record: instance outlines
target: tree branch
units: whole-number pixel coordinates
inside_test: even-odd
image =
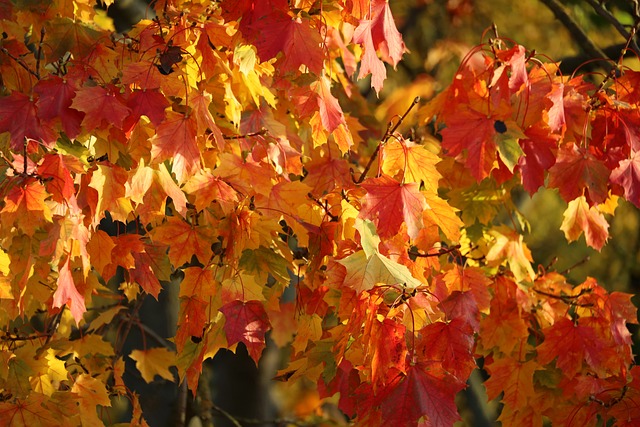
[[[565,27],[570,32],[571,36],[585,53],[592,59],[608,59],[606,55],[589,37],[577,23],[568,13],[564,6],[557,0],[539,0],[544,4],[553,12],[555,16]]]

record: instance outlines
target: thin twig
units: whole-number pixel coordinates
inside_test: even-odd
[[[40,79],[40,73],[39,71],[42,53],[42,50],[43,42],[46,30],[44,25],[41,29],[40,39],[38,47],[36,62],[36,70],[35,70],[37,78]]]
[[[415,97],[412,103],[405,112],[399,119],[397,123],[392,127],[393,122],[389,122],[386,132],[382,139],[378,144],[376,148],[372,154],[370,159],[359,178],[355,183],[360,184],[365,180],[366,176],[373,164],[378,155],[382,145],[388,141],[402,123],[406,117],[408,115],[415,105],[417,105],[420,99],[419,97]]]
[[[242,135],[230,135],[232,136],[223,135],[224,140],[230,140],[241,139],[255,136],[264,135],[268,133],[267,129],[260,129],[262,130],[256,132],[244,134]]]
[[[28,72],[38,79],[39,79],[39,75],[28,67],[21,59],[12,55],[6,48],[2,47],[1,46],[0,51],[3,53],[13,60]]]

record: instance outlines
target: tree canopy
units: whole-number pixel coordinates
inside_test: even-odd
[[[0,4],[0,177],[0,418],[9,425],[110,425],[121,421],[113,402],[128,401],[127,425],[146,425],[150,412],[128,380],[132,374],[151,384],[172,382],[191,396],[175,408],[177,423],[186,424],[186,402],[202,401],[202,365],[222,350],[245,351],[259,365],[268,344],[284,359],[275,376],[286,390],[305,383],[312,402],[311,410],[280,414],[283,425],[452,425],[461,419],[456,398],[481,368],[487,399],[502,403],[499,419],[504,425],[635,425],[640,423],[640,372],[634,361],[629,324],[638,324],[631,293],[613,292],[591,277],[574,284],[563,270],[536,262],[524,238],[532,227],[517,201],[547,188],[558,193],[564,203],[560,229],[568,242],[581,240],[598,252],[610,241],[609,224],[620,202],[640,206],[640,73],[624,58],[638,52],[635,36],[640,10],[590,1],[591,10],[621,37],[621,45],[599,46],[555,0],[541,1],[568,32],[577,47],[562,64],[487,27],[470,50],[450,39],[417,60],[403,36],[415,17],[405,10],[399,26],[388,0],[221,0],[159,0],[148,5],[144,19],[117,33],[108,12],[112,1],[65,0],[15,1]],[[178,310],[166,338],[144,321],[140,313],[146,300],[173,300]],[[213,410],[239,426],[240,419],[209,402],[188,413],[205,423]],[[447,2],[447,20],[465,19],[474,2]],[[385,92],[389,74],[399,67],[406,79]],[[448,81],[436,83],[452,53],[456,61]],[[124,343],[136,330],[142,337],[132,349]],[[430,2],[417,3],[408,12],[429,9]]]

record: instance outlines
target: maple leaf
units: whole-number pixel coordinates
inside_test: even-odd
[[[113,219],[123,222],[126,222],[128,214],[133,211],[130,200],[125,197],[125,184],[128,179],[128,174],[126,170],[116,165],[102,164],[98,164],[96,170],[93,171],[89,186],[97,191],[98,196],[94,214],[94,222],[96,223],[105,216],[105,211],[108,211]]]
[[[211,203],[215,201],[219,203],[225,213],[229,213],[234,209],[235,205],[238,201],[238,197],[236,191],[223,180],[204,169],[202,169],[188,180],[183,187],[184,192],[195,196],[195,203],[196,210],[200,211],[208,207]]]
[[[77,110],[86,113],[82,122],[84,130],[88,132],[92,131],[97,128],[101,127],[103,121],[122,129],[124,120],[131,112],[124,99],[117,88],[111,84],[105,87],[99,86],[88,86],[80,88],[73,99],[71,107]]]
[[[441,175],[436,169],[436,165],[440,160],[438,156],[432,153],[422,146],[407,140],[393,140],[385,144],[382,151],[382,171],[389,176],[395,176],[398,172],[402,171],[402,182],[410,182],[423,183],[427,191],[437,193],[438,185]]]
[[[554,153],[557,148],[557,135],[549,134],[548,130],[538,126],[529,127],[525,132],[526,138],[520,139],[519,142],[524,153],[520,158],[518,162],[518,167],[520,168],[523,187],[531,194],[535,193],[540,187],[544,185],[544,173],[555,164],[556,158]]]
[[[265,61],[275,57],[282,51],[283,57],[279,64],[285,72],[297,72],[301,65],[306,66],[313,74],[320,75],[323,67],[324,53],[322,48],[323,40],[318,31],[312,27],[309,19],[293,18],[283,12],[275,10],[269,15],[269,19],[264,19],[258,22],[254,29],[261,35],[254,42],[261,60]]]
[[[67,52],[72,53],[77,60],[81,59],[89,55],[101,34],[92,26],[79,20],[71,19],[67,17],[60,17],[48,20],[45,24],[47,36],[50,44],[53,48],[47,55],[47,62],[53,63],[64,57]]]
[[[174,267],[181,266],[186,263],[190,262],[193,255],[195,255],[201,263],[206,264],[210,259],[213,254],[211,247],[212,238],[209,231],[206,227],[193,226],[181,219],[176,217],[168,217],[167,222],[156,228],[152,234],[154,240],[169,246],[169,258]]]
[[[337,99],[331,94],[329,77],[323,76],[317,83],[314,88],[318,95],[317,99],[321,121],[324,127],[329,133],[334,132],[339,125],[346,124],[344,115],[341,107]]]
[[[489,400],[493,400],[503,392],[502,402],[514,409],[527,407],[530,401],[535,395],[533,379],[534,372],[540,369],[539,365],[533,360],[522,362],[510,357],[494,359],[489,363],[485,363],[485,368],[490,375],[489,379],[484,384],[487,391],[487,396]]]
[[[226,316],[226,321],[224,326],[229,346],[241,342],[245,344],[250,355],[257,365],[263,350],[266,346],[265,341],[265,334],[271,327],[262,303],[256,300],[244,302],[236,300],[224,305],[220,310]]]
[[[400,374],[398,384],[393,384],[384,396],[381,407],[385,422],[394,425],[417,425],[417,421],[424,416],[430,425],[437,426],[450,426],[460,419],[454,399],[457,392],[464,388],[464,382],[456,381],[450,378],[443,378],[435,371],[430,371],[427,366],[417,364],[408,368],[406,376]]]
[[[87,422],[93,425],[98,425],[102,424],[96,413],[97,405],[107,406],[111,406],[111,402],[105,385],[102,381],[84,373],[77,376],[70,392],[78,394],[80,412],[83,422]]]
[[[407,183],[403,184],[386,175],[383,175],[379,178],[369,178],[362,183],[362,187],[368,191],[363,206],[359,214],[360,218],[370,219],[376,223],[378,232],[381,237],[391,237],[398,233],[403,223],[407,224],[407,233],[412,238],[416,238],[421,228],[423,228],[422,213],[428,206],[423,195],[421,194],[417,183]]]
[[[460,381],[465,382],[476,365],[473,355],[474,344],[473,331],[469,323],[461,319],[457,318],[447,322],[435,322],[422,328],[419,332],[420,337],[416,344],[416,351],[421,354],[425,362],[434,362],[442,364],[442,368],[451,374]]]
[[[59,268],[57,284],[57,288],[53,295],[52,307],[61,307],[65,304],[68,304],[71,312],[77,324],[79,324],[83,317],[84,312],[86,312],[85,301],[84,297],[79,293],[76,287],[71,272],[70,265],[70,256],[68,256],[66,260]]]
[[[395,67],[402,57],[406,50],[402,37],[395,25],[388,0],[373,0],[371,5],[366,7],[369,13],[364,14],[368,19],[361,19],[353,35],[353,42],[363,45],[364,53],[358,78],[362,78],[371,73],[372,77],[372,86],[378,94],[382,88],[383,82],[386,78],[386,72],[383,62],[376,56],[376,49],[380,52],[382,59]]]
[[[495,121],[487,118],[486,114],[472,110],[459,112],[445,123],[447,127],[440,132],[442,136],[442,148],[452,157],[459,156],[465,149],[467,153],[465,163],[478,182],[487,177],[495,166],[496,154],[496,147],[494,139],[496,132],[494,125]]]
[[[606,242],[609,236],[608,231],[609,225],[601,212],[594,206],[589,207],[584,196],[580,196],[570,202],[563,215],[564,219],[560,228],[564,233],[568,241],[576,241],[584,231],[587,244],[595,249],[600,250]]]
[[[607,185],[610,173],[606,165],[597,159],[589,152],[583,148],[578,147],[574,144],[569,144],[560,148],[557,159],[556,164],[549,169],[549,187],[558,188],[563,199],[568,202],[580,196],[581,196],[584,192],[590,205],[596,203],[601,203],[605,201],[608,195]]]
[[[141,374],[145,382],[151,383],[156,375],[169,381],[174,381],[174,375],[169,371],[169,367],[175,365],[175,353],[163,347],[157,347],[144,350],[133,350],[128,356],[136,362],[136,367]]]
[[[152,147],[151,152],[152,162],[160,163],[168,159],[172,160],[172,172],[174,173],[179,184],[182,184],[200,168],[200,151],[196,140],[197,130],[197,125],[192,117],[188,117],[182,114],[170,112],[164,122],[157,127],[155,136],[151,139]]]
[[[8,427],[20,427],[44,425],[55,425],[57,421],[52,413],[46,408],[45,404],[49,398],[45,394],[31,392],[24,400],[20,398],[13,400],[0,402],[0,418],[5,422]]]
[[[527,281],[533,281],[535,277],[535,273],[531,265],[532,260],[531,253],[524,243],[522,235],[516,232],[504,224],[488,232],[495,238],[495,242],[491,247],[486,256],[487,261],[494,264],[503,262],[505,259],[509,265],[510,269],[518,282]]]
[[[22,152],[25,145],[25,138],[42,142],[48,148],[52,147],[57,137],[54,131],[47,125],[42,123],[38,116],[37,111],[36,102],[27,96],[14,90],[8,97],[0,97],[0,133],[7,132],[11,133],[11,150],[18,152]]]
[[[134,90],[129,96],[127,100],[127,106],[131,112],[126,118],[123,124],[123,129],[131,129],[143,115],[149,118],[152,123],[157,126],[163,122],[166,116],[165,110],[170,104],[164,95],[157,89]]]
[[[538,361],[542,366],[556,359],[556,366],[563,371],[563,375],[570,379],[575,377],[581,370],[584,362],[591,366],[597,372],[602,372],[602,367],[609,354],[606,343],[602,338],[597,335],[597,331],[589,325],[581,325],[582,319],[576,324],[568,318],[563,318],[542,331],[545,337],[544,342],[537,347]]]
[[[72,101],[76,93],[76,87],[73,81],[61,78],[57,76],[49,76],[48,78],[40,80],[34,87],[34,91],[40,96],[36,103],[38,109],[37,113],[39,118],[45,121],[50,121],[57,120],[61,125],[63,130],[70,139],[77,137],[81,130],[81,123],[84,117],[84,113],[75,109],[71,108]]]
[[[623,187],[625,198],[637,207],[640,207],[640,151],[632,151],[630,158],[621,161],[616,169],[613,170],[610,177],[610,181]]]
[[[32,235],[38,227],[43,225],[42,220],[52,222],[53,218],[52,213],[49,207],[45,202],[49,195],[43,185],[33,178],[29,178],[17,186],[13,187],[4,198],[4,206],[0,211],[3,224],[15,224],[27,234]]]
[[[376,252],[368,258],[364,251],[359,251],[337,262],[341,264],[347,269],[347,273],[344,279],[344,285],[352,288],[359,292],[371,289],[378,283],[391,284],[402,284],[412,288],[419,287],[422,283],[412,276],[410,271],[406,266],[399,264]]]
[[[376,385],[386,383],[390,372],[405,372],[407,363],[406,358],[408,353],[405,336],[406,329],[404,325],[398,323],[391,319],[385,318],[382,322],[374,321],[370,334],[371,338],[369,342],[369,346],[371,353],[371,377],[374,384],[374,391]]]
[[[47,184],[47,188],[55,201],[62,203],[67,200],[70,200],[75,193],[74,181],[68,168],[65,163],[65,157],[59,154],[46,154],[41,163],[37,169],[39,174],[42,178],[51,180]]]

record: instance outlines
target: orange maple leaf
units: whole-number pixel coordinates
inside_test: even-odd
[[[166,120],[157,127],[155,136],[151,139],[152,147],[151,152],[152,162],[160,163],[168,159],[172,161],[172,172],[174,173],[179,184],[183,183],[201,167],[200,160],[200,151],[197,141],[197,124],[192,117],[177,113],[172,112],[168,112]]]
[[[213,254],[211,247],[212,238],[208,227],[193,226],[181,219],[176,217],[169,217],[165,223],[155,229],[152,233],[153,239],[170,247],[169,252],[169,258],[174,267],[178,267],[191,261],[192,256],[195,255],[201,263],[206,264],[210,259]]]

